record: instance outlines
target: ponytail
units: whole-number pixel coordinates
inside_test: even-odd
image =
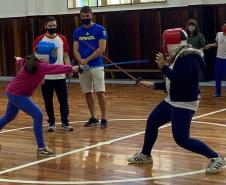
[[[34,74],[38,69],[37,62],[38,61],[37,57],[33,54],[34,55],[29,55],[25,57],[25,64],[24,68],[26,72],[30,74]]]

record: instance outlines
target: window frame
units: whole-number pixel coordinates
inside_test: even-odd
[[[128,5],[126,6],[132,6],[142,4],[147,4],[152,5],[150,4],[154,5],[153,4],[167,3],[167,0],[150,0],[150,2],[134,2],[134,0],[129,0],[132,2],[128,3],[119,4],[105,5],[98,5],[98,1],[102,1],[100,0],[96,0],[97,2],[97,6],[89,6],[93,8],[104,7],[102,8],[107,7],[111,7]],[[70,5],[69,1],[77,1],[75,0],[67,0],[67,8],[70,9],[79,9],[82,7],[69,7],[69,3]],[[140,1],[142,0],[138,0],[136,1]],[[151,2],[152,1],[154,2]]]

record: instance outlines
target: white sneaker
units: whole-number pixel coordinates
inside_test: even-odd
[[[198,99],[202,99],[202,97],[199,93],[198,95]]]
[[[206,174],[213,174],[218,172],[221,171],[222,168],[226,165],[226,161],[225,161],[224,157],[220,156],[217,158],[212,158],[210,163],[209,164],[206,169]]]
[[[148,163],[153,164],[153,160],[151,156],[145,155],[140,152],[137,153],[127,159],[127,163],[128,162],[132,164],[132,163],[137,164]]]

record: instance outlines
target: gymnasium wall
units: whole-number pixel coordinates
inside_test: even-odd
[[[68,9],[67,6],[67,0],[0,0],[0,18],[7,17],[33,16],[37,15],[62,14],[71,14],[78,13],[79,9]],[[101,12],[106,11],[104,12],[123,10],[149,9],[159,8],[180,7],[191,5],[210,4],[222,4],[226,3],[225,0],[168,0],[167,3],[159,4],[158,3],[152,4],[145,4],[130,6],[131,5],[120,6],[104,7],[96,8],[92,9],[96,12]]]
[[[138,64],[131,66],[123,66],[124,68],[132,70],[148,70],[148,73],[143,73],[135,71],[133,72],[135,76],[142,76],[145,78],[160,78],[161,74],[158,72],[158,69],[154,61],[155,55],[160,49],[161,41],[161,34],[164,29],[175,27],[184,27],[189,18],[194,18],[199,22],[200,30],[204,35],[207,43],[213,42],[216,34],[221,28],[222,23],[226,20],[226,4],[213,4],[211,5],[193,5],[182,7],[174,7],[149,9],[135,10],[119,11],[101,12],[95,13],[95,21],[100,24],[106,27],[109,37],[106,55],[112,60],[116,62],[121,61],[147,59],[151,61],[149,64]],[[24,56],[31,53],[31,48],[34,38],[45,32],[43,25],[45,16],[35,15],[37,16],[22,16],[22,13],[21,16],[8,18],[10,17],[0,18],[0,76],[11,76],[15,75],[17,69],[12,56]],[[78,14],[53,14],[57,18],[58,24],[58,31],[67,36],[71,49],[73,43],[72,38],[73,30],[79,26],[80,22]],[[208,80],[213,79],[214,60],[216,51],[214,48],[205,52],[205,57],[206,67],[203,79]],[[124,74],[115,72],[110,74],[115,78],[127,78]],[[41,4],[35,4],[36,8],[29,8],[29,11],[35,11]],[[38,2],[33,0],[22,1],[25,2]],[[43,0],[38,0],[40,2],[47,3]],[[52,12],[46,8],[43,12],[47,11]],[[69,54],[72,58],[72,49]],[[107,77],[111,77],[109,73]],[[53,0],[52,2],[58,1],[57,0]]]

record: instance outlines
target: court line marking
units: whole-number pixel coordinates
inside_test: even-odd
[[[226,108],[222,109],[208,113],[205,113],[205,114],[193,117],[193,119],[192,120],[207,116],[221,112],[226,111]],[[13,129],[2,129],[4,130],[0,131],[0,134],[3,133],[11,132],[19,130],[24,130],[26,129],[33,128],[33,126],[28,126],[30,127],[24,127]],[[107,121],[119,121],[117,120],[124,121],[137,121],[135,120],[139,121],[146,120],[148,119],[111,119]],[[77,123],[83,123],[86,121],[77,121],[73,122],[69,122],[72,124]],[[43,126],[48,126],[48,124],[44,124]],[[56,123],[56,125],[62,124],[60,123]],[[167,124],[168,126],[171,124]]]
[[[28,181],[20,180],[4,179],[0,179],[0,182],[12,182],[19,183],[40,184],[53,184],[68,185],[72,184],[74,185],[91,184],[102,184],[115,183],[132,182],[136,182],[153,180],[162,179],[167,179],[171,178],[188,176],[203,173],[206,171],[204,170],[197,170],[199,171],[187,172],[178,174],[170,175],[165,175],[153,177],[140,178],[128,179],[113,180],[99,181],[79,181],[75,182],[69,181],[71,182],[63,181],[51,181],[53,182],[47,181]],[[224,169],[226,167],[225,165]]]
[[[202,173],[206,171],[204,170],[200,170],[196,171],[188,172],[177,174],[152,177],[141,178],[116,180],[96,181],[85,181],[75,182],[69,181],[71,182],[61,181],[51,181],[53,182],[47,181],[28,181],[20,180],[4,179],[0,179],[0,182],[11,182],[24,183],[35,184],[33,183],[40,184],[42,183],[47,184],[100,184],[125,182],[144,181],[158,179],[172,178],[176,177],[192,175]],[[93,145],[79,149],[73,150],[72,151],[57,155],[58,156],[47,158],[29,163],[12,168],[1,171],[0,170],[0,174],[2,174],[14,171],[37,164],[61,157],[72,154],[89,149],[112,143],[118,141],[139,135],[144,133],[144,131],[140,132],[139,132],[115,139],[103,142],[100,142],[94,145]],[[193,120],[199,118],[215,114],[221,112],[225,111],[226,109],[222,109],[215,111],[197,116],[194,117]],[[145,119],[112,119],[112,121],[121,120],[147,120]],[[160,129],[163,128],[170,126],[170,124],[163,125],[165,126],[160,127]],[[218,124],[219,127],[222,124]],[[223,167],[226,168],[226,166]]]
[[[12,129],[2,129],[0,132],[0,134],[5,133],[12,132],[20,130],[24,130],[32,128],[33,130],[33,126],[27,126],[29,127],[24,127]],[[144,120],[144,121],[148,119],[111,119],[107,121],[140,121]],[[84,123],[87,121],[76,121],[72,122],[68,122],[71,124],[78,123]],[[42,125],[45,127],[49,125],[47,124]],[[61,123],[56,123],[56,125],[61,125]]]
[[[225,124],[221,124],[212,122],[198,121],[193,121],[192,119],[192,122],[199,123],[201,123],[209,125],[214,125],[224,127],[226,127],[226,125]]]
[[[24,130],[29,129],[34,127],[32,126],[27,126],[29,127],[24,127],[13,129],[2,129],[0,132],[0,134],[5,133],[12,132],[20,130]],[[69,122],[73,124],[73,123],[77,123],[81,122],[82,123],[86,121],[76,121],[74,122]],[[43,124],[44,127],[48,126],[48,124]],[[56,125],[60,125],[62,123],[56,123]]]

